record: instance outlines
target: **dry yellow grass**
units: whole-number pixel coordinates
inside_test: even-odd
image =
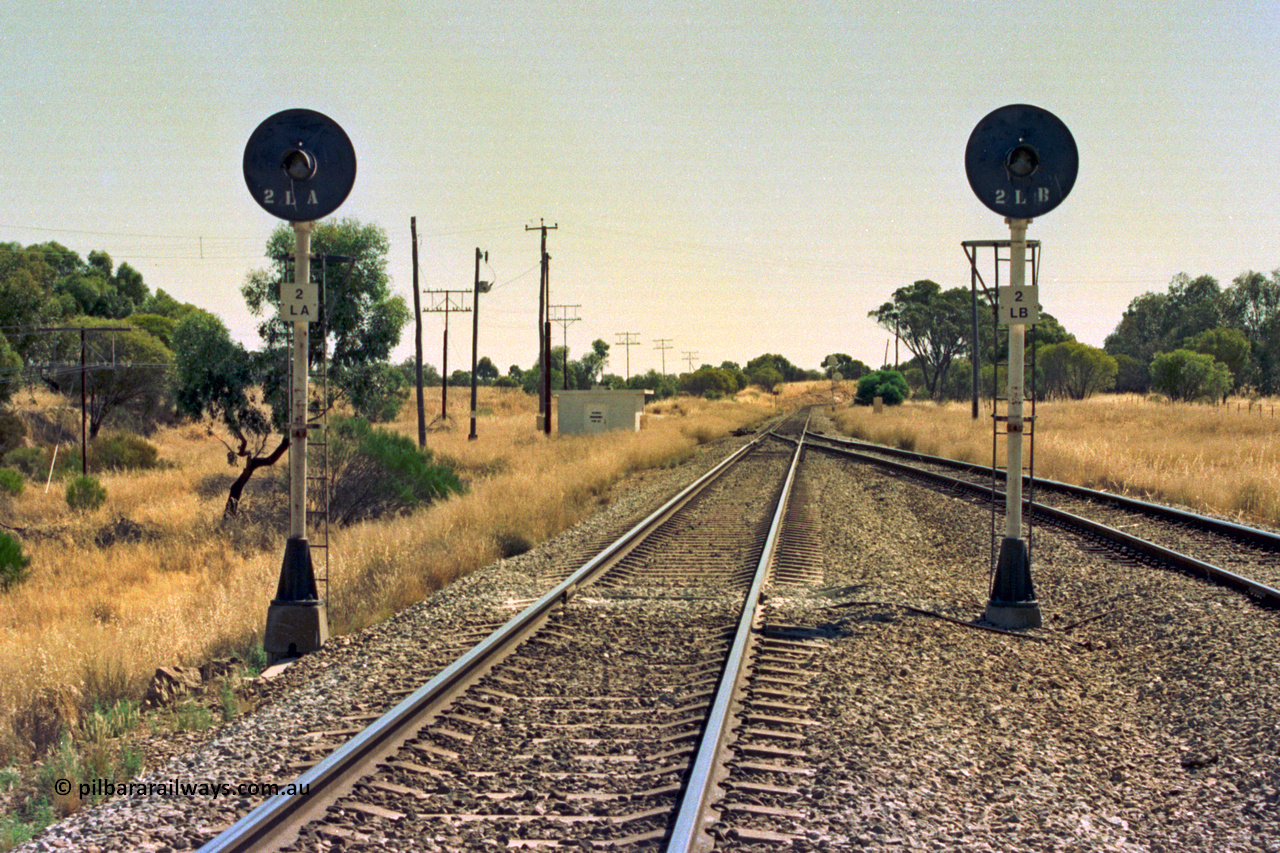
[[[261,632],[279,572],[285,530],[278,524],[253,521],[268,499],[250,492],[239,520],[224,524],[221,513],[231,475],[222,447],[195,424],[166,429],[154,437],[167,469],[100,476],[109,496],[104,507],[76,514],[65,505],[64,484],[29,484],[24,493],[0,506],[0,522],[24,530],[23,547],[32,558],[30,580],[0,597],[0,761],[31,759],[61,724],[72,728],[88,694],[109,680],[120,690],[138,692],[157,665],[198,662],[247,645]],[[427,446],[437,457],[454,463],[469,491],[403,518],[361,524],[332,532],[329,594],[331,629],[339,634],[376,622],[496,557],[504,543],[536,543],[573,525],[607,497],[613,484],[630,472],[683,460],[700,444],[767,415],[772,407],[761,400],[712,403],[688,400],[657,406],[640,433],[547,437],[534,431],[536,400],[516,391],[482,389],[477,441],[467,441],[469,421],[460,417],[447,428],[434,425]],[[98,547],[94,534],[123,516],[155,534],[147,541]],[[417,420],[412,400],[391,428],[417,438]],[[469,411],[469,392],[459,389],[450,395],[450,411],[460,416]],[[257,483],[286,475],[284,460],[272,471],[256,474]],[[427,395],[429,419],[439,412],[439,390]]]
[[[1246,521],[1280,527],[1280,498],[1275,484],[1280,483],[1280,423],[1270,402],[1261,408],[1244,400],[1224,406],[1157,402],[1133,395],[1099,395],[1085,401],[1039,403],[1036,408],[1035,469],[1039,476],[1235,516]],[[886,407],[879,416],[867,407],[844,408],[836,414],[836,423],[844,432],[874,442],[989,465],[992,457],[992,431],[988,408],[974,422],[969,404],[909,403],[899,407]],[[1004,436],[996,443],[999,464],[1003,464]]]

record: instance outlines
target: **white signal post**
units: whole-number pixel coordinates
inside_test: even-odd
[[[1007,321],[1009,328],[1006,479],[1006,514],[1005,535],[1000,547],[994,592],[985,614],[988,621],[1010,628],[1040,627],[1042,622],[1039,604],[1035,597],[1030,567],[1028,542],[1022,538],[1023,517],[1022,510],[1023,495],[1022,480],[1024,437],[1026,423],[1024,415],[1025,385],[1025,327],[1038,316],[1038,305],[1033,300],[1031,306],[1000,306],[1002,322]],[[1008,289],[1012,295],[1028,294],[1025,284],[1027,219],[1009,218],[1010,236],[1010,285]]]
[[[290,526],[276,596],[270,604],[263,642],[264,649],[273,662],[317,650],[328,640],[327,606],[319,596],[307,536],[307,479],[309,324],[318,318],[318,295],[310,280],[310,257],[312,221],[296,221],[291,223],[295,233],[294,283],[284,285],[282,294],[291,298],[281,300],[281,317],[292,322],[289,425],[290,497]]]
[[[1022,480],[1021,475],[1023,454],[1024,396],[1025,323],[1010,320],[1009,331],[1007,454],[1007,495],[1006,538],[1020,538],[1022,523]],[[1010,263],[1011,288],[1016,292],[1021,289],[1025,281],[1026,230],[1030,220],[1010,219],[1009,223],[1011,232]]]
[[[290,538],[306,540],[306,503],[307,499],[306,468],[309,337],[309,324],[318,312],[313,309],[309,311],[306,296],[315,289],[310,280],[310,238],[314,222],[295,222],[295,257],[294,294],[300,294],[304,298],[281,305],[285,315],[293,320],[293,337],[291,369],[290,424]]]
[[[988,113],[975,127],[965,148],[965,171],[971,187],[983,205],[1005,218],[1010,228],[1010,285],[997,293],[999,325],[1009,326],[1006,478],[1006,523],[984,619],[1010,630],[1042,625],[1030,569],[1030,539],[1023,540],[1022,486],[1023,446],[1027,423],[1023,409],[1025,397],[1025,327],[1038,322],[1038,294],[1034,285],[1028,289],[1025,278],[1027,248],[1026,231],[1031,220],[1054,209],[1070,192],[1078,172],[1079,158],[1075,142],[1066,126],[1050,112],[1028,104],[1011,104]],[[993,420],[993,429],[998,429],[999,416]]]

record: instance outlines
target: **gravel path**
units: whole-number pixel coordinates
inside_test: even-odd
[[[806,745],[820,770],[808,787],[814,849],[1017,851],[1280,851],[1280,671],[1270,660],[1280,644],[1280,616],[1189,578],[1086,551],[1071,536],[1038,530],[1033,568],[1047,627],[1021,636],[1001,635],[914,613],[905,605],[969,621],[980,615],[986,600],[990,555],[990,510],[872,470],[810,453],[805,476],[822,505],[823,587],[777,589],[770,604],[790,624],[813,626],[828,638],[815,684],[815,725]],[[534,551],[480,570],[381,626],[334,643],[291,668],[256,711],[220,729],[205,746],[143,777],[140,781],[288,782],[291,753],[306,735],[378,703],[356,690],[409,655],[441,650],[459,625],[489,622],[514,614],[593,541],[627,526],[729,451],[723,442],[683,467],[635,478],[594,518]],[[121,796],[58,824],[20,850],[180,850],[196,846],[254,806],[256,797]]]

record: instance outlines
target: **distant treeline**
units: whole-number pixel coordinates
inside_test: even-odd
[[[550,362],[551,386],[553,390],[569,389],[586,390],[595,386],[652,390],[659,400],[681,393],[714,399],[733,394],[754,385],[771,392],[779,383],[837,378],[857,380],[871,370],[866,364],[846,354],[834,353],[824,359],[824,370],[802,369],[781,355],[768,353],[753,358],[744,366],[732,361],[724,361],[719,365],[703,364],[695,370],[665,374],[653,369],[627,377],[605,371],[609,358],[610,345],[601,338],[592,343],[591,351],[576,360],[569,359],[566,347],[553,347]],[[526,368],[511,364],[506,374],[500,374],[488,356],[477,360],[477,384],[523,389],[527,393],[536,394],[540,372],[537,362]],[[440,387],[443,378],[434,366],[423,364],[423,385]],[[470,371],[458,369],[450,373],[449,386],[470,385]],[[414,358],[400,363],[399,368],[408,383],[416,382]]]
[[[1252,271],[1242,273],[1224,290],[1212,276],[1175,275],[1166,292],[1148,292],[1134,298],[1101,349],[1077,341],[1053,316],[1043,312],[1029,339],[1036,360],[1035,385],[1038,396],[1081,399],[1099,391],[1161,393],[1175,400],[1220,399],[1232,393],[1280,394],[1280,272],[1268,276]],[[943,289],[933,281],[921,280],[894,292],[893,299],[869,314],[907,349],[912,357],[896,365],[914,396],[936,399],[964,399],[972,394],[971,294],[964,288]],[[994,365],[1007,361],[1007,337],[994,331],[989,303],[980,296],[979,350],[982,392],[989,397],[1004,381]]]

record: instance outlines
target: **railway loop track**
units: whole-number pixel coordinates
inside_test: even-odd
[[[1245,526],[1225,520],[1051,480],[1037,479],[1034,483],[1035,505],[1028,503],[1038,521],[1076,532],[1084,541],[1083,547],[1103,547],[1118,552],[1122,558],[1135,559],[1184,571],[1239,590],[1268,607],[1280,609],[1280,534]],[[956,496],[967,496],[1000,508],[1004,499],[998,483],[993,486],[991,468],[825,435],[810,435],[813,446],[885,466],[900,474],[926,479]]]

